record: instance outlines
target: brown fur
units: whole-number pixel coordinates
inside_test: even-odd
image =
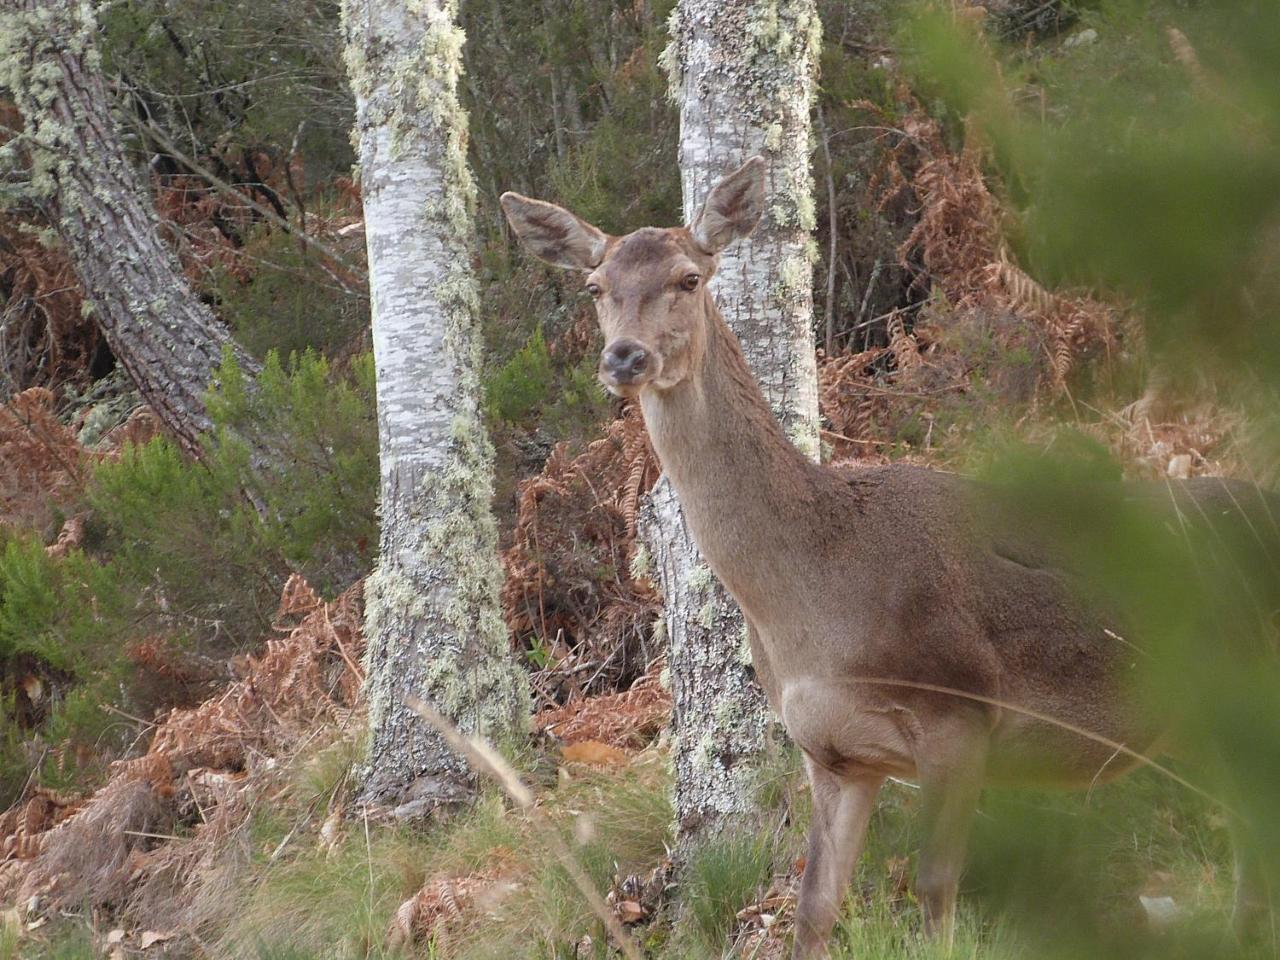
[[[1116,637],[1126,632],[1104,605],[1084,602],[1083,583],[1044,538],[1024,531],[984,485],[950,474],[898,464],[846,473],[814,464],[787,442],[705,284],[715,270],[715,256],[701,251],[688,229],[647,229],[611,240],[587,281],[596,287],[606,346],[623,341],[641,346],[652,359],[643,376],[621,384],[602,370],[602,379],[614,392],[639,396],[654,448],[669,475],[701,553],[744,611],[758,678],[806,760],[815,798],[809,854],[798,906],[796,957],[820,956],[838,913],[879,787],[888,775],[920,781],[927,829],[917,880],[927,928],[949,937],[970,819],[983,783],[1034,783],[1081,787],[1119,774],[1133,765],[1132,757],[1034,716],[1047,716],[1141,753],[1155,749],[1164,726],[1140,712],[1120,681],[1135,653]],[[736,222],[736,237],[750,230],[759,214],[743,210],[745,166],[715,188],[696,221]],[[1253,488],[1217,480],[1185,482],[1175,493],[1210,514],[1261,501]],[[702,279],[692,292],[678,285],[691,269]],[[1163,487],[1130,491],[1140,497],[1169,496]]]

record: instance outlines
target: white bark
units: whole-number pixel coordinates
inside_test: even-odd
[[[406,694],[420,695],[463,729],[502,743],[527,722],[528,697],[523,674],[511,655],[497,597],[501,578],[492,510],[492,452],[479,414],[479,341],[476,283],[471,267],[473,185],[466,163],[466,117],[456,97],[463,39],[452,0],[344,0],[347,67],[357,102],[356,123],[370,278],[381,456],[381,557],[367,588],[366,632],[370,739],[364,795],[411,816],[464,793],[468,779],[463,762],[404,705]]]
[[[816,458],[818,451],[816,367],[812,331],[812,232],[814,216],[809,168],[809,113],[820,46],[820,25],[815,0],[680,0],[671,21],[672,43],[665,56],[681,111],[680,161],[685,219],[689,223],[715,181],[756,153],[769,162],[770,210],[752,236],[725,251],[712,289],[724,317],[736,334],[773,410],[794,442]],[[644,530],[664,597],[674,701],[676,808],[681,846],[687,850],[754,806],[755,769],[767,747],[768,713],[764,697],[752,674],[745,630],[739,611],[697,553],[669,482],[664,477],[653,492]]]

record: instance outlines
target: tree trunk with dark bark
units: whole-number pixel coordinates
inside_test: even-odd
[[[69,254],[84,291],[86,309],[91,309],[114,355],[170,433],[191,453],[199,453],[201,436],[212,427],[204,399],[227,350],[250,379],[259,370],[256,362],[235,344],[226,328],[193,293],[172,251],[160,240],[160,224],[139,176],[125,154],[101,70],[93,5],[79,0],[0,0],[0,84],[11,91],[26,127],[14,143],[30,157],[30,196],[48,210],[57,234]]]
[[[501,577],[492,512],[492,451],[480,414],[480,339],[472,246],[474,189],[466,160],[467,119],[456,96],[463,40],[453,0],[345,0],[343,7],[347,67],[357,104],[356,123],[372,302],[381,458],[381,557],[366,587],[367,689],[371,735],[365,771],[364,798],[408,818],[465,795],[470,780],[464,763],[404,702],[410,693],[428,702],[463,730],[502,743],[525,729],[529,707],[526,680],[511,651],[498,600]]]
[[[812,274],[814,211],[809,165],[810,117],[821,31],[815,0],[680,0],[671,21],[672,41],[664,57],[681,110],[680,160],[685,220],[689,223],[715,181],[755,154],[768,160],[769,209],[751,237],[724,252],[712,289],[722,314],[737,336],[773,410],[792,441],[812,457],[818,457],[817,386],[812,327]],[[755,806],[756,773],[767,746],[768,708],[752,674],[743,617],[696,550],[669,482],[663,477],[654,490],[643,529],[664,601],[674,699],[676,807],[680,845],[685,852]]]

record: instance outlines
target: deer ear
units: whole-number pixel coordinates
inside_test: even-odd
[[[603,259],[608,239],[606,234],[561,207],[508,191],[501,196],[500,202],[510,224],[522,243],[538,258],[553,265],[568,269],[591,270],[598,266]]]
[[[766,194],[765,185],[766,162],[762,156],[756,156],[746,161],[741,167],[724,177],[713,186],[703,205],[687,228],[697,246],[708,254],[715,254],[733,242],[750,234],[764,214]]]

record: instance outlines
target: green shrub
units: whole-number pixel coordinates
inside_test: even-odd
[[[44,745],[66,741],[86,743],[100,738],[110,723],[98,704],[112,696],[128,675],[121,636],[130,615],[114,566],[98,563],[75,550],[62,557],[50,556],[38,539],[26,537],[6,541],[0,551],[0,709],[5,731],[0,743],[0,808],[13,801],[34,766],[43,759],[42,779],[59,783],[63,772],[45,754]],[[39,684],[27,688],[24,680]]]
[[[528,341],[509,360],[498,367],[487,379],[485,386],[486,411],[491,421],[514,422],[527,420],[538,413],[549,398],[555,375],[541,325],[534,329]]]
[[[251,507],[241,500],[238,481],[242,465],[212,455],[207,465],[189,462],[170,439],[158,438],[143,446],[124,449],[118,461],[102,463],[94,472],[88,497],[97,522],[105,528],[107,546],[148,612],[184,632],[200,635],[226,632],[240,641],[253,639],[265,625],[272,594],[278,591],[283,569],[261,535],[261,524]]]
[[[577,363],[567,364],[550,350],[539,324],[526,342],[509,360],[496,368],[485,380],[485,408],[491,426],[496,430],[508,425],[542,432],[556,440],[591,437],[608,414],[608,401],[596,378],[594,354],[590,352]]]
[[[23,537],[6,542],[0,554],[0,657],[10,659],[24,653],[37,657],[53,669],[75,672],[94,657],[103,627],[121,599],[111,570],[90,560],[76,550],[61,558],[51,557],[38,540]]]
[[[271,352],[252,393],[234,362],[228,359],[220,371],[220,386],[210,399],[210,411],[217,427],[203,463],[190,462],[168,439],[158,438],[96,468],[88,497],[110,547],[136,587],[149,595],[152,612],[184,631],[238,645],[256,640],[266,626],[287,573],[297,570],[319,589],[332,594],[350,584],[366,570],[376,538],[377,443],[372,359],[356,358],[347,377],[334,378],[325,358],[309,352],[284,364]],[[251,462],[250,438],[274,451],[274,462],[256,470]]]
[[[378,528],[375,510],[379,478],[378,437],[375,403],[375,372],[372,354],[357,355],[344,376],[336,376],[327,358],[308,350],[283,364],[276,352],[269,353],[252,395],[232,382],[241,378],[229,357],[220,372],[221,388],[211,400],[210,412],[221,431],[212,456],[240,466],[242,484],[252,484],[255,497],[266,507],[261,529],[268,544],[294,569],[323,591],[338,591],[366,572],[376,547]],[[278,468],[248,474],[246,450],[237,438],[256,434],[276,454]]]
[[[369,327],[368,301],[342,287],[326,264],[326,257],[309,248],[300,246],[296,237],[270,225],[260,225],[249,234],[239,256],[255,265],[251,275],[225,270],[214,271],[211,287],[220,315],[234,331],[235,339],[252,354],[263,359],[272,349],[285,356],[312,350],[328,353],[341,349]],[[348,257],[358,262],[361,251],[346,244]]]

